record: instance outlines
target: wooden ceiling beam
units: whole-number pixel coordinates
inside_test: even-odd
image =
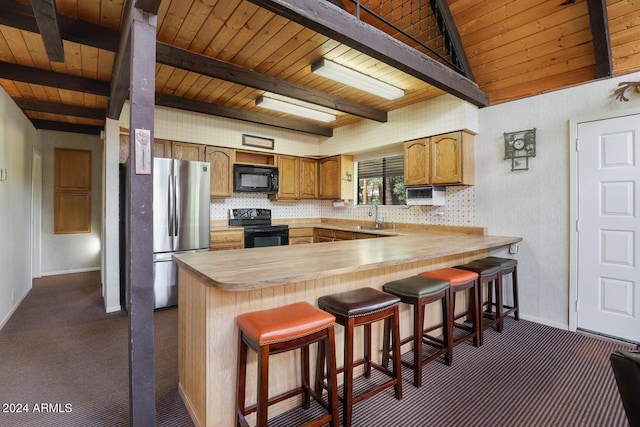
[[[23,110],[38,112],[43,112],[70,116],[104,120],[106,116],[106,109],[90,108],[80,106],[49,102],[25,98],[13,98],[13,101]]]
[[[158,42],[156,59],[159,63],[223,80],[289,97],[369,119],[383,123],[387,121],[387,112],[377,109],[298,84],[266,75],[222,61],[201,55],[166,44]]]
[[[121,23],[120,42],[113,67],[110,94],[107,110],[107,117],[114,120],[118,120],[125,102],[129,94],[131,55],[131,30],[133,15],[134,4],[135,0],[127,0],[123,13],[123,18]]]
[[[597,74],[598,78],[612,77],[613,73],[613,67],[611,49],[610,36],[608,26],[608,20],[606,4],[606,0],[587,0],[594,51]]]
[[[134,7],[141,10],[149,13],[153,15],[157,15],[159,8],[161,4],[162,0],[136,0]]]
[[[50,71],[3,62],[0,62],[0,78],[10,80],[20,81],[21,82],[82,92],[105,96],[109,96],[109,82],[97,80]]]
[[[85,125],[54,121],[35,119],[31,119],[32,123],[36,129],[52,130],[59,131],[95,135],[99,135],[104,128],[100,126]]]
[[[64,62],[64,51],[60,29],[58,23],[58,15],[55,0],[31,0],[31,4],[33,11],[46,52],[50,61],[55,62]]]
[[[156,105],[163,106],[189,111],[211,115],[256,123],[323,136],[329,137],[333,136],[333,129],[316,125],[297,120],[274,116],[213,104],[161,93],[156,93]]]
[[[287,0],[248,0],[249,2],[300,24],[370,56],[468,102],[481,107],[489,105],[489,98],[475,83],[424,54],[410,47],[368,24],[364,23],[340,8],[326,1],[308,0],[298,0],[294,2]]]
[[[297,99],[383,123],[387,121],[387,112],[280,79],[274,78],[224,62],[158,42],[157,47],[157,61],[163,64],[243,85]],[[66,40],[114,52],[120,52],[119,32],[85,22],[60,16],[62,37]],[[9,6],[5,3],[0,3],[0,24],[32,32],[37,32],[37,27],[33,13],[29,7],[17,2]],[[117,97],[110,100],[109,117],[119,115],[128,93],[128,85],[117,88],[114,93]],[[124,64],[117,62],[122,60],[117,56],[114,65],[113,81],[127,82],[126,76],[119,77],[116,73],[127,73],[128,67],[123,68]],[[123,34],[125,34],[125,20],[123,20]]]

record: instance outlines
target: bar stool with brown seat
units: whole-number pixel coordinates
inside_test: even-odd
[[[449,294],[450,282],[419,275],[389,282],[383,285],[383,290],[399,297],[402,302],[413,306],[413,335],[401,340],[401,345],[413,341],[413,363],[402,361],[403,365],[413,369],[415,387],[422,387],[422,368],[427,364],[437,359],[442,355],[445,355],[445,363],[450,366],[453,334],[452,328],[453,324],[453,313],[450,306]],[[439,340],[428,334],[434,328],[430,327],[425,330],[424,323],[425,309],[427,305],[439,301],[442,305],[442,322],[443,334],[443,339]],[[423,358],[423,343],[435,347],[437,351]]]
[[[468,340],[472,340],[474,346],[480,346],[481,326],[480,308],[478,301],[478,274],[474,272],[449,267],[420,273],[423,276],[433,278],[450,282],[450,303],[452,315],[454,318],[452,329],[460,329],[468,332],[456,338],[455,335],[452,339],[452,345],[454,347]],[[455,304],[456,306],[456,293],[469,290],[469,300],[468,309],[464,312],[456,315]],[[454,321],[465,316],[469,316],[473,326],[469,326],[463,323],[457,323]],[[451,363],[453,359],[453,348],[450,355]]]
[[[518,278],[517,269],[518,261],[514,259],[491,256],[477,260],[478,262],[500,266],[501,270],[501,283],[504,283],[505,276],[511,275],[512,298],[513,302],[512,305],[505,304],[504,294],[502,294],[502,286],[500,287],[501,295],[501,309],[503,318],[512,313],[515,319],[519,321],[519,312],[518,283]],[[489,295],[489,301],[493,306],[491,295]],[[498,302],[496,297],[496,299],[496,305]]]
[[[498,308],[502,306],[501,277],[500,270],[500,266],[474,261],[466,264],[456,266],[453,268],[466,270],[474,272],[478,274],[478,301],[480,313],[480,320],[482,324],[480,338],[480,345],[483,345],[484,335],[484,330],[494,326],[498,332],[502,332],[503,328],[503,321],[502,312],[498,309],[495,316],[491,314],[491,301],[492,289],[495,290],[496,299]],[[483,299],[485,284],[487,288],[487,302]],[[485,305],[489,307],[486,315],[483,313]],[[489,321],[484,321],[486,317]]]
[[[268,417],[268,406],[301,394],[303,395],[303,408],[309,408],[311,396],[329,412],[305,425],[312,426],[319,426],[330,423],[332,427],[339,427],[339,414],[337,386],[337,377],[335,353],[334,316],[306,302],[300,302],[272,309],[247,313],[237,316],[236,321],[239,328],[239,347],[238,358],[237,391],[236,426],[247,425],[245,415],[257,411],[257,427],[267,427]],[[269,399],[269,356],[301,348],[301,371],[302,383],[300,387]],[[326,355],[318,364],[327,364],[327,377],[328,399],[327,404],[310,386],[309,359],[309,345],[316,342],[328,348]],[[246,394],[246,368],[248,347],[252,349],[258,354],[257,404],[247,408],[245,400]]]
[[[401,364],[399,329],[399,311],[398,306],[400,299],[396,296],[369,287],[365,287],[349,291],[322,296],[318,300],[318,306],[322,309],[335,316],[336,322],[344,326],[344,363],[342,368],[338,369],[338,373],[344,372],[342,402],[343,400],[343,426],[349,427],[352,421],[353,405],[386,389],[393,385],[396,399],[402,399],[402,387]],[[371,324],[379,321],[384,321],[385,337],[391,336],[392,346],[390,350],[388,341],[384,344],[383,353],[392,353],[392,369],[372,361],[371,332]],[[389,381],[373,386],[355,396],[353,391],[354,367],[364,365],[364,377],[370,377],[372,367],[390,377]],[[356,326],[364,326],[364,357],[354,362],[354,334]],[[317,390],[321,392],[324,386],[322,382],[323,374],[322,364],[319,364],[316,377],[318,381],[316,385]],[[318,358],[322,359],[324,347],[320,344]]]

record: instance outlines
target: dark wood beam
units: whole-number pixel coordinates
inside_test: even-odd
[[[64,62],[64,51],[60,29],[58,23],[58,17],[55,0],[31,0],[31,4],[33,11],[46,52],[50,61],[55,62]]]
[[[0,78],[34,84],[88,93],[105,96],[109,96],[109,82],[75,76],[29,67],[4,62],[0,62]]]
[[[119,32],[114,30],[89,23],[88,22],[67,17],[63,15],[58,15],[58,22],[62,39],[97,48],[115,52],[118,50],[119,42]],[[0,3],[0,24],[35,33],[39,32],[38,26],[32,8],[27,4],[23,4],[16,1],[5,0]]]
[[[125,102],[129,94],[129,87],[131,59],[130,29],[134,8],[134,0],[128,0],[125,5],[124,13],[124,17],[122,21],[119,48],[114,62],[112,74],[110,97],[107,109],[107,117],[111,119],[118,120]]]
[[[388,64],[440,89],[480,107],[489,105],[488,95],[480,90],[474,82],[434,60],[377,29],[359,20],[345,11],[327,1],[307,0],[298,0],[294,2],[287,0],[249,0],[250,2],[293,21]]]
[[[34,119],[30,119],[35,128],[39,129],[61,131],[66,132],[86,134],[95,135],[99,135],[100,131],[104,130],[104,127],[98,126],[75,124],[64,122],[50,121],[46,120]]]
[[[157,16],[130,7],[131,14],[126,18],[129,22],[123,24],[123,38],[130,38],[129,79],[131,108],[129,120],[130,144],[126,215],[128,222],[127,263],[128,281],[129,377],[130,425],[134,427],[143,426],[155,426],[155,416],[154,321],[153,238],[153,189],[152,160],[154,128],[155,56]],[[136,136],[137,131],[148,132],[148,143],[146,155],[137,149]],[[137,164],[145,166],[138,170]]]
[[[333,129],[296,120],[279,117],[228,107],[203,102],[160,93],[156,93],[156,105],[164,106],[183,110],[212,115],[256,123],[323,136],[329,137],[333,136]]]
[[[613,68],[609,30],[606,4],[606,0],[587,0],[588,9],[596,64],[597,76],[599,78],[609,77],[613,75]]]
[[[101,120],[104,120],[106,116],[106,110],[104,109],[90,108],[79,106],[42,101],[24,98],[13,98],[14,102],[23,110],[26,110],[38,112],[43,112],[69,116],[89,118]]]
[[[380,122],[387,122],[387,112],[371,107],[285,81],[267,76],[220,61],[167,45],[162,43],[157,43],[157,61],[160,63],[221,79],[313,103]],[[63,39],[115,52],[119,52],[119,33],[99,26],[60,16]],[[0,3],[0,24],[6,25],[32,32],[38,31],[30,8],[16,2],[11,8],[4,3]],[[123,105],[126,96],[120,98]],[[118,69],[126,72],[120,65]],[[124,94],[122,86],[119,93]],[[116,102],[112,102],[116,108]]]
[[[162,0],[136,0],[135,4],[135,8],[139,9],[154,15],[157,15],[157,13],[161,4]]]
[[[159,42],[157,46],[157,62],[215,78],[301,100],[329,108],[380,122],[387,122],[387,113],[383,111],[298,84],[269,76],[222,61],[181,49]]]

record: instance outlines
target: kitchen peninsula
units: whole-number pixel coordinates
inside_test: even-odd
[[[179,268],[178,338],[179,390],[195,424],[199,426],[233,426],[234,421],[238,336],[234,318],[240,313],[271,308],[303,300],[315,304],[318,296],[367,286],[380,289],[384,283],[433,269],[461,264],[486,256],[489,250],[519,242],[522,238],[445,232],[400,232],[396,235],[380,238],[289,246],[270,247],[174,255]],[[269,389],[274,395],[296,386],[298,378],[295,352],[273,356]],[[250,353],[248,370],[247,402],[255,402],[255,354]],[[411,313],[408,307],[401,307],[401,337],[411,334]],[[270,407],[270,416],[286,410],[297,403],[288,401]],[[339,362],[342,354],[342,329],[338,326],[336,339]],[[381,334],[373,327],[375,348],[381,348]],[[361,335],[356,335],[355,348],[362,348]],[[436,310],[426,321],[438,319]]]

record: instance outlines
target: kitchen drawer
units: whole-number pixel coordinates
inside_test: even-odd
[[[354,233],[355,237],[355,239],[364,239],[380,237],[381,236],[376,234],[370,233],[361,233],[357,232],[359,233]]]
[[[313,236],[292,237],[290,235],[289,242],[290,245],[305,244],[313,243]]]
[[[334,231],[334,236],[335,240],[353,240],[354,238],[354,233],[352,232],[337,230]]]
[[[303,237],[310,237],[312,238],[314,234],[314,229],[312,228],[290,228],[289,230],[289,234],[290,238]]]
[[[323,238],[327,238],[333,240],[334,238],[334,230],[330,229],[319,228],[317,229],[316,230],[316,234],[318,238],[318,239]]]
[[[237,230],[231,230],[215,231],[211,231],[210,234],[211,244],[218,243],[243,242],[244,238],[244,233],[242,229]]]

